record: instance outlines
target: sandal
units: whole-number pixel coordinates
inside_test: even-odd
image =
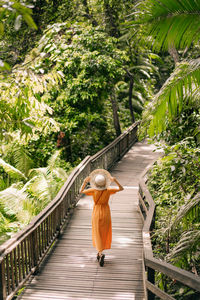
[[[104,265],[104,261],[105,255],[103,253],[100,257],[99,262],[100,266],[103,267]]]
[[[99,253],[97,253],[97,259],[99,262],[100,257]]]

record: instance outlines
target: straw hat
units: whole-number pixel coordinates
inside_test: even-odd
[[[90,181],[91,187],[97,190],[102,190],[107,189],[111,182],[111,176],[109,172],[107,170],[103,169],[96,169],[89,175],[90,177]]]

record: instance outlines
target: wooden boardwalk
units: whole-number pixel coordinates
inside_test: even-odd
[[[104,267],[100,267],[96,259],[96,250],[92,247],[91,234],[91,227],[92,197],[82,197],[79,202],[70,221],[61,238],[55,245],[42,264],[39,274],[32,278],[21,295],[18,299],[23,300],[44,300],[85,299],[117,299],[121,300],[126,299],[140,300],[144,299],[144,293],[142,271],[142,220],[138,208],[138,182],[140,175],[146,166],[158,157],[159,153],[153,151],[153,146],[143,143],[136,143],[120,162],[116,164],[111,173],[115,176],[124,187],[124,191],[111,196],[110,203],[112,217],[113,235],[112,249],[104,251],[106,256]]]

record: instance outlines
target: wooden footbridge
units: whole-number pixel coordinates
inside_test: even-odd
[[[134,124],[111,144],[92,157],[87,157],[72,173],[55,199],[22,231],[1,246],[0,251],[0,300],[12,299],[20,289],[25,288],[16,299],[23,300],[53,300],[76,299],[131,299],[135,300],[154,299],[154,294],[163,299],[175,299],[154,285],[154,273],[158,271],[200,292],[200,281],[199,277],[156,259],[153,256],[149,231],[153,223],[153,218],[155,210],[155,205],[146,186],[145,170],[161,154],[153,151],[153,146],[146,143],[137,142],[137,124]],[[124,191],[111,196],[110,203],[112,218],[113,236],[112,249],[105,251],[106,256],[104,268],[100,267],[96,259],[96,250],[92,247],[91,234],[91,224],[92,198],[84,196],[80,198],[79,191],[82,181],[95,168],[108,168],[124,187]]]

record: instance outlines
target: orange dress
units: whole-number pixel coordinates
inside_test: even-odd
[[[111,194],[113,194],[119,191],[119,189],[111,188],[110,188],[103,190],[98,190],[91,188],[83,191],[84,194],[93,196],[94,204],[92,215],[92,237],[93,245],[99,252],[104,250],[105,249],[109,249],[111,248],[112,236],[112,228],[111,217],[110,208],[108,202]]]

